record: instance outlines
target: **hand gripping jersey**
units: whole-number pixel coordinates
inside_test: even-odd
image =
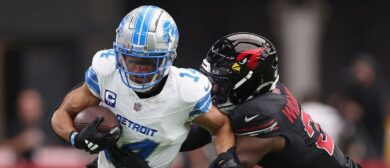
[[[122,126],[123,132],[117,144],[118,147],[124,150],[130,150],[138,154],[145,159],[151,167],[170,167],[171,163],[177,154],[181,145],[188,135],[191,121],[198,116],[208,111],[211,107],[211,99],[210,95],[211,85],[206,77],[197,71],[192,69],[186,69],[171,67],[167,80],[162,90],[159,94],[149,98],[140,99],[135,92],[123,84],[119,72],[115,67],[116,63],[115,58],[115,52],[112,49],[100,51],[94,56],[91,67],[86,71],[85,80],[91,92],[96,96],[101,99],[101,105],[108,108],[114,112]],[[98,168],[113,167],[104,151],[99,153]]]
[[[338,147],[334,143],[332,139],[309,115],[305,113],[296,99],[286,87],[282,83],[278,83],[273,92],[266,93],[255,97],[237,107],[230,113],[232,122],[233,129],[237,136],[253,136],[262,138],[280,136],[286,137],[286,145],[284,150],[280,152],[272,154],[268,154],[257,164],[265,168],[352,168],[357,166],[354,162],[344,155]]]

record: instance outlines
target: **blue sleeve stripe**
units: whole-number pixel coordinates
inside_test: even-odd
[[[96,73],[92,68],[91,66],[88,70],[88,74],[89,78],[90,78],[96,83],[98,83],[98,79]]]
[[[195,106],[194,109],[199,109],[210,101],[211,103],[211,94],[210,93],[211,92],[207,93],[207,95],[202,98]]]
[[[206,102],[208,103],[206,104],[200,109],[199,110],[199,111],[206,112],[210,109],[211,105],[211,101],[208,101],[210,102]]]
[[[88,87],[93,91],[96,93],[94,94],[100,95],[100,88],[98,84],[98,81],[97,76],[94,70],[90,67],[85,73],[85,82],[86,82]]]
[[[196,115],[200,115],[199,114],[207,112],[211,107],[212,102],[211,100],[211,96],[209,92],[204,98],[197,103],[192,111],[191,110],[190,116]]]
[[[197,116],[203,113],[206,113],[211,107],[211,103],[212,105],[211,101],[205,105],[202,109],[198,109],[191,111],[190,115],[191,117],[193,116]]]

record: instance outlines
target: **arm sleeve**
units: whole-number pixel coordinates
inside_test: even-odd
[[[205,129],[195,124],[191,124],[191,129],[187,138],[184,142],[181,147],[180,152],[184,152],[194,150],[198,148],[202,147],[207,144],[211,142],[211,134]]]

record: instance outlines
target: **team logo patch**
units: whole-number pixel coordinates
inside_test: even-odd
[[[114,108],[115,108],[116,104],[116,100],[117,94],[109,90],[107,90],[105,91],[104,100],[105,104],[106,104]]]
[[[142,109],[142,105],[139,103],[134,103],[134,105],[133,109],[137,112],[138,112]]]

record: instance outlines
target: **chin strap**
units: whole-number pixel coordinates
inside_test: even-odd
[[[239,87],[245,82],[252,77],[253,71],[249,71],[247,75],[234,85],[233,90],[238,88]]]
[[[278,74],[275,80],[275,81],[268,82],[264,83],[257,88],[256,91],[257,92],[258,92],[265,87],[271,84],[272,84],[269,90],[270,91],[276,88],[276,85],[279,80],[279,76]]]
[[[276,84],[278,83],[279,79],[279,75],[278,75],[275,80],[275,81],[268,82],[261,85],[256,89],[256,92],[257,94],[260,90],[269,85],[272,84],[269,90],[270,91],[276,88]],[[253,98],[254,95],[253,94],[246,99],[246,100],[250,100],[249,99]]]
[[[276,88],[276,84],[278,83],[279,79],[279,75],[278,75],[274,82],[269,90],[272,90]]]

